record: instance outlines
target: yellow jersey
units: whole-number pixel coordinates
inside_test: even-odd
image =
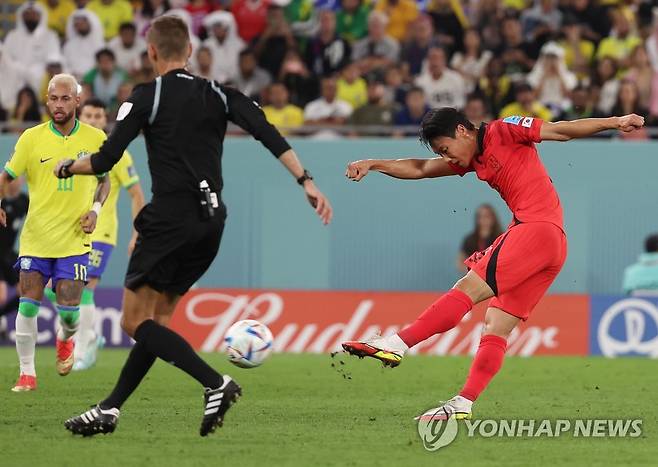
[[[127,150],[123,155],[119,161],[108,174],[111,185],[110,192],[100,212],[95,231],[92,234],[92,241],[106,243],[115,246],[117,242],[118,222],[117,209],[117,205],[121,188],[127,189],[139,182],[139,178],[134,167],[133,160]]]
[[[289,104],[280,110],[272,106],[264,106],[262,109],[269,123],[270,123],[282,132],[280,133],[285,136],[288,132],[280,129],[285,128],[294,128],[303,125],[304,121],[303,111],[299,107]]]
[[[76,120],[75,125],[70,135],[64,136],[55,128],[52,121],[38,125],[27,130],[18,138],[12,158],[6,163],[5,169],[13,179],[25,174],[30,198],[28,211],[20,238],[19,255],[43,258],[61,258],[88,253],[91,248],[90,236],[82,231],[79,219],[90,210],[98,182],[96,176],[76,175],[67,179],[57,179],[52,172],[59,160],[70,158],[78,158],[98,151],[106,137],[104,132]]]

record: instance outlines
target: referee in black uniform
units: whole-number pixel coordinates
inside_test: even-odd
[[[169,329],[167,325],[178,301],[209,267],[218,251],[226,214],[220,195],[222,187],[221,164],[222,147],[228,121],[234,122],[260,141],[294,176],[324,224],[328,224],[333,213],[327,199],[315,186],[308,171],[304,170],[295,153],[276,129],[268,123],[260,108],[238,91],[192,75],[184,69],[191,52],[187,25],[177,17],[166,16],[154,20],[147,36],[149,57],[159,76],[155,81],[136,87],[131,96],[119,109],[115,128],[98,153],[76,160],[61,160],[55,170],[56,177],[65,178],[77,174],[97,174],[109,171],[118,161],[129,143],[143,130],[145,137],[152,183],[152,201],[144,207],[135,220],[138,237],[126,274],[123,304],[122,327],[136,342],[110,395],[93,408],[65,422],[65,427],[75,434],[90,435],[113,432],[117,424],[120,407],[137,387],[157,357],[178,367],[197,380],[206,390],[200,434],[205,436],[221,424],[225,413],[241,393],[241,387],[227,375],[222,376],[202,360],[181,336]]]

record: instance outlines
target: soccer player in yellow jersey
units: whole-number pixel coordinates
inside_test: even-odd
[[[56,305],[60,324],[56,338],[57,353],[56,368],[60,375],[68,375],[73,365],[73,338],[78,326],[80,297],[87,279],[88,256],[91,249],[90,235],[94,230],[98,214],[109,192],[110,185],[106,174],[101,177],[78,176],[65,180],[53,179],[52,172],[58,161],[73,153],[79,157],[96,152],[106,138],[104,132],[78,121],[75,117],[79,101],[78,84],[73,76],[62,74],[53,77],[48,87],[47,107],[52,120],[26,130],[17,141],[13,155],[0,175],[0,196],[4,194],[7,184],[13,179],[25,174],[30,200],[28,212],[20,238],[19,258],[15,266],[19,271],[20,302],[16,322],[16,344],[20,365],[20,378],[12,390],[16,392],[36,390],[36,374],[34,362],[37,328],[37,318],[45,284],[50,280],[56,293]],[[0,225],[6,226],[6,213],[0,208]]]
[[[126,189],[131,198],[132,218],[135,218],[144,205],[144,197],[131,155],[125,150],[121,159],[108,174],[111,186],[109,195],[101,211],[96,228],[92,236],[92,249],[89,256],[89,265],[87,271],[89,281],[82,293],[80,312],[80,325],[75,342],[73,371],[87,369],[95,364],[98,349],[103,343],[103,336],[97,336],[95,330],[96,315],[95,310],[94,291],[106,267],[117,241],[118,222],[117,211],[117,204],[121,188]],[[80,110],[80,121],[102,130],[107,126],[107,115],[105,105],[100,99],[92,98],[83,103]],[[137,237],[137,232],[133,229],[132,237],[127,252],[131,253]]]

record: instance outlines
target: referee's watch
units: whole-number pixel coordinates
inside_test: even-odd
[[[313,180],[313,178],[309,171],[305,169],[302,176],[298,178],[297,177],[297,182],[299,185],[303,185],[305,181],[309,180]]]

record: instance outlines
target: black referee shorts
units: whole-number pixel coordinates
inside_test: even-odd
[[[125,287],[133,291],[143,285],[147,285],[157,291],[183,295],[199,280],[209,267],[218,253],[226,215],[225,207],[220,202],[220,208],[215,210],[215,215],[211,220],[202,221],[200,215],[200,208],[196,200],[191,199],[184,202],[170,198],[166,200],[154,201],[145,206],[136,218],[134,223],[138,236],[135,248],[130,258],[125,280]]]
[[[17,254],[12,251],[0,255],[0,282],[6,282],[9,286],[14,286],[18,284],[19,278],[17,271],[13,268],[17,260]]]

